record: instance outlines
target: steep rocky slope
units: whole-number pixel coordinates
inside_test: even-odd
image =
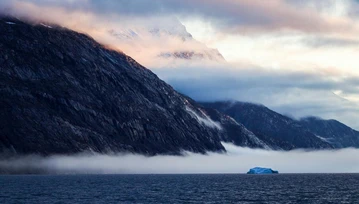
[[[208,151],[225,151],[220,142],[219,128],[215,128],[199,108],[193,105],[150,71],[139,64],[129,56],[105,48],[86,35],[77,33],[57,26],[26,23],[13,18],[1,17],[0,22],[0,133],[0,152],[53,154],[58,153],[72,153],[84,151],[107,152],[127,151],[148,154],[178,154],[183,150],[204,153]]]
[[[277,113],[264,106],[248,103],[228,101],[223,102],[202,103],[203,106],[213,108],[234,118],[237,122],[242,123],[245,127],[251,131],[260,139],[268,144],[275,144],[283,149],[305,148],[314,149],[334,148],[331,144],[318,137],[298,121],[292,119]]]
[[[359,148],[359,132],[335,120],[325,120],[315,117],[308,117],[300,120],[300,123],[308,128],[311,132],[315,133],[319,137],[328,142],[337,148],[341,148],[354,147]]]
[[[298,121],[279,114],[263,106],[248,103],[234,102],[198,103],[176,91],[150,71],[126,55],[106,48],[87,36],[55,25],[33,24],[7,17],[0,17],[0,152],[6,152],[23,154],[36,153],[47,155],[60,153],[65,154],[89,151],[105,153],[110,152],[132,152],[150,155],[161,154],[179,154],[183,151],[189,151],[203,153],[210,151],[221,152],[225,151],[220,141],[229,142],[245,147],[288,150],[298,148],[322,149],[327,148],[359,147],[358,132],[336,121],[327,121],[314,118],[308,118]]]
[[[220,131],[218,133],[221,141],[234,144],[238,146],[245,147],[255,148],[272,149],[283,149],[275,143],[271,142],[267,143],[258,138],[254,133],[249,130],[242,124],[236,121],[231,117],[218,111],[218,110],[208,107],[203,106],[199,104],[190,98],[184,95],[191,104],[195,104],[207,118],[208,121],[211,121],[212,124],[215,124]]]

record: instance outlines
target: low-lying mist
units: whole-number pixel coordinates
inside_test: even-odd
[[[212,153],[204,155],[185,152],[185,156],[157,156],[149,157],[133,154],[124,154],[106,155],[90,153],[85,153],[69,156],[58,155],[47,157],[43,157],[35,155],[7,158],[1,156],[0,163],[0,172],[9,174],[24,173],[67,174],[176,174],[199,173],[245,173],[251,168],[256,166],[269,167],[280,171],[280,173],[359,173],[359,149],[353,149],[310,151],[296,150],[287,152],[253,149],[238,147],[227,143],[223,143],[228,152],[226,154]]]

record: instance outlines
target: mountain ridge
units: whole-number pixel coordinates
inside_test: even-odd
[[[283,115],[277,113],[269,109],[265,106],[242,102],[230,102],[200,103],[205,106],[214,108],[234,118],[236,121],[241,123],[255,134],[260,135],[264,137],[275,138],[275,139],[287,142],[295,148],[323,149],[332,147],[329,143],[325,142],[318,138],[312,133],[308,131],[304,128],[297,122],[290,118]]]
[[[72,153],[84,151],[104,152],[113,152],[126,151],[151,155],[158,154],[178,154],[182,151],[189,151],[203,153],[210,151],[220,152],[225,150],[218,137],[218,131],[201,123],[195,116],[188,112],[189,107],[200,116],[204,117],[201,112],[167,84],[150,71],[125,54],[107,49],[86,35],[63,28],[28,23],[14,18],[2,17],[0,21],[0,47],[3,53],[0,57],[0,93],[3,97],[1,101],[0,130],[0,150],[26,154],[28,153],[53,154]]]
[[[308,117],[302,118],[298,121],[304,125],[308,128],[319,137],[328,142],[332,144],[337,148],[345,148],[352,147],[359,148],[359,131],[356,130],[334,119],[325,120],[318,117]]]
[[[261,104],[256,104],[247,102],[231,101],[218,101],[216,102],[201,102],[202,105],[216,109],[234,118],[239,122],[245,125],[250,130],[254,132],[259,138],[264,137],[263,140],[268,142],[268,140],[278,137],[290,143],[296,143],[294,138],[289,139],[284,137],[291,135],[296,135],[300,137],[296,132],[300,132],[310,138],[318,144],[322,143],[322,148],[343,148],[352,147],[359,148],[359,132],[343,124],[336,120],[324,120],[314,116],[302,118],[298,120],[278,113]],[[309,145],[298,144],[291,147],[288,146],[289,149],[296,148],[314,148]],[[275,126],[275,122],[281,124],[279,128]],[[330,141],[334,133],[334,141]],[[285,134],[283,133],[286,131],[290,131]],[[308,139],[307,137],[302,140]],[[322,142],[318,141],[319,138]]]
[[[278,150],[290,150],[298,148],[330,149],[334,146],[309,131],[304,131],[309,138],[304,138],[305,142],[288,140],[263,131],[259,131],[245,121],[238,120],[237,115],[226,112],[234,105],[228,102],[225,109],[198,102],[176,91],[149,70],[124,53],[118,52],[98,43],[88,35],[80,33],[55,25],[39,23],[31,23],[10,17],[0,17],[0,47],[3,51],[0,61],[0,93],[3,97],[0,101],[0,152],[7,152],[19,154],[68,154],[89,151],[102,153],[119,152],[130,152],[148,155],[165,154],[180,155],[183,151],[187,151],[204,154],[208,152],[226,152],[221,142],[228,142],[244,147]],[[260,108],[263,113],[273,114],[286,123],[292,123],[289,118],[274,112],[263,106],[254,106]],[[295,128],[303,124],[295,123],[291,128]]]

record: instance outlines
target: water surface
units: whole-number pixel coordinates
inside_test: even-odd
[[[334,203],[359,203],[359,174],[289,174],[269,175],[209,174],[207,175],[34,175],[0,176],[0,203]]]

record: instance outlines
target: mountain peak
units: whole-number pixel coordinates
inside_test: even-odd
[[[109,30],[109,34],[124,48],[124,52],[134,55],[144,54],[148,57],[154,58],[158,57],[169,60],[205,60],[222,62],[226,60],[217,49],[213,49],[198,41],[189,33],[184,25],[176,18],[170,18],[168,19],[159,19],[155,22],[142,22],[136,25],[125,25]]]

